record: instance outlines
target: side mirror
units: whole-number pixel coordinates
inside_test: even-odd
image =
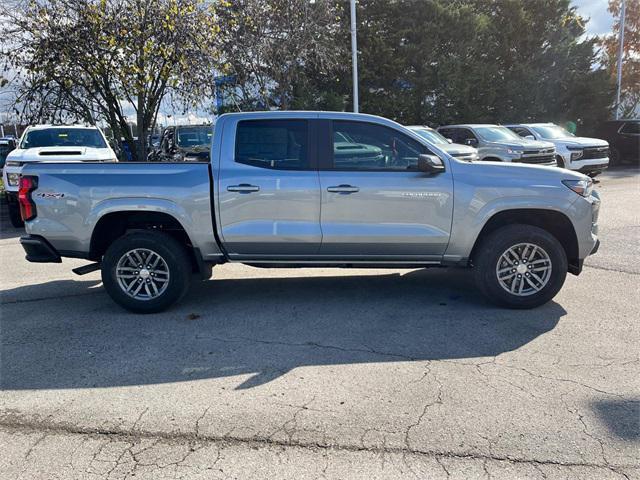
[[[531,140],[535,140],[535,137],[532,135],[527,135],[523,138]]]
[[[453,140],[449,138],[446,139],[449,144],[452,144],[453,142]]]
[[[474,138],[468,138],[464,141],[466,145],[476,147],[478,144],[478,140]]]
[[[418,170],[421,172],[433,174],[443,172],[445,169],[443,161],[438,157],[434,155],[422,154],[418,158]]]

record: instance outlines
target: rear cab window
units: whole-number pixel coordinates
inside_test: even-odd
[[[307,120],[246,120],[239,122],[236,130],[235,149],[235,162],[261,168],[285,170],[305,170],[310,169],[309,154],[309,126]]]

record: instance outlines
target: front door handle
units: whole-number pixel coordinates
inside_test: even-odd
[[[343,185],[327,187],[327,192],[347,194],[360,192],[358,187],[357,187],[345,184],[341,184]]]
[[[248,193],[256,192],[260,190],[259,186],[252,185],[248,184],[240,184],[238,185],[232,185],[227,187],[227,191],[231,192]]]

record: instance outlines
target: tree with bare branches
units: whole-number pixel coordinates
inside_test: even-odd
[[[146,135],[155,124],[163,99],[170,97],[187,106],[197,106],[213,95],[213,74],[217,57],[215,41],[219,31],[213,3],[205,0],[28,0],[2,12],[3,29],[7,39],[0,52],[5,63],[15,74],[13,79],[17,105],[29,121],[64,120],[106,121],[117,139],[123,138],[131,145],[135,144],[124,110],[133,107],[136,118],[137,141],[133,159],[142,160],[146,158]]]

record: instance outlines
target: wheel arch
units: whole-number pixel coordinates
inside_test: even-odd
[[[538,227],[553,235],[560,243],[565,251],[569,265],[568,269],[571,274],[580,274],[581,264],[579,257],[579,248],[577,236],[572,222],[564,213],[554,210],[534,208],[522,208],[505,210],[495,213],[484,225],[476,239],[470,255],[472,262],[479,245],[486,236],[504,226],[515,224],[524,224]]]
[[[188,252],[194,272],[202,272],[203,268],[202,258],[198,249],[192,242],[188,233],[180,221],[174,216],[166,212],[138,210],[122,210],[107,213],[100,217],[95,226],[92,233],[90,243],[89,258],[96,261],[100,260],[108,248],[115,240],[132,231],[157,231],[168,234],[177,240]]]

